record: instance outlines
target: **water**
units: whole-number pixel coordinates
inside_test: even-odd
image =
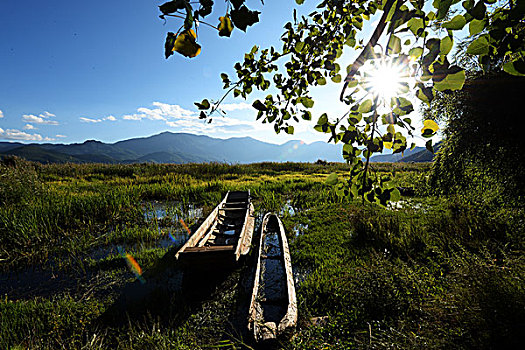
[[[309,225],[307,224],[297,223],[299,224],[294,225],[293,230],[295,237],[299,237],[298,236],[307,232]]]
[[[263,314],[263,320],[270,321],[279,322],[286,312],[287,296],[286,274],[284,266],[278,232],[267,232],[263,240],[261,267],[261,279],[259,287],[259,294],[261,298],[260,304]]]
[[[416,202],[409,200],[401,200],[394,202],[390,202],[387,207],[387,209],[392,210],[412,209],[417,210],[423,210],[423,213],[427,211],[429,207],[428,205],[424,205],[421,203]]]
[[[142,205],[144,212],[144,217],[147,222],[152,222],[153,220],[170,221],[173,223],[177,223],[181,219],[187,222],[195,221],[197,219],[203,216],[203,207],[197,207],[192,204],[185,206],[182,202],[170,201],[153,201],[144,203]]]

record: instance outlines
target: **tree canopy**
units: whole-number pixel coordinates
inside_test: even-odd
[[[257,119],[274,125],[275,132],[294,133],[294,123],[315,118],[310,111],[315,102],[310,93],[311,87],[325,85],[328,79],[341,84],[340,101],[347,106],[347,112],[338,116],[330,116],[324,113],[317,117],[316,131],[328,134],[329,142],[343,143],[343,158],[351,165],[350,180],[339,180],[334,176],[329,179],[340,195],[362,197],[366,200],[384,205],[387,201],[398,197],[399,193],[387,177],[382,178],[371,172],[369,162],[372,155],[390,148],[395,154],[416,146],[408,145],[406,137],[413,136],[416,131],[409,115],[414,109],[414,99],[430,105],[437,94],[445,94],[462,89],[465,82],[465,68],[450,57],[457,36],[466,35],[463,44],[465,53],[474,58],[482,71],[490,71],[495,63],[508,75],[525,76],[525,2],[517,0],[500,1],[496,0],[432,0],[320,0],[316,11],[299,18],[294,10],[293,19],[284,26],[281,48],[270,47],[262,49],[256,45],[244,56],[244,60],[234,64],[236,77],[220,74],[226,94],[217,101],[205,99],[194,104],[201,110],[200,118],[210,120],[214,113],[221,113],[220,104],[228,94],[246,99],[255,90],[270,92],[263,100],[254,100],[253,107],[257,112]],[[259,12],[248,9],[245,0],[227,0],[226,14],[219,17],[217,27],[205,22],[206,18],[212,14],[214,4],[212,0],[172,0],[160,6],[161,18],[172,17],[179,18],[182,23],[176,33],[168,33],[165,45],[166,59],[175,51],[187,57],[194,57],[200,53],[201,47],[196,41],[197,23],[204,23],[218,31],[218,35],[228,37],[236,28],[243,31],[259,21]],[[428,139],[427,148],[433,150],[430,138],[436,134],[439,126],[431,119],[424,121],[420,135]],[[376,13],[380,19],[368,41],[359,40],[358,34]],[[344,68],[338,60],[345,49],[360,51],[358,57]],[[301,5],[305,0],[296,0]]]

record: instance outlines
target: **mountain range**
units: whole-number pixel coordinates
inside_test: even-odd
[[[63,163],[67,162],[80,163],[141,163],[145,162],[164,163],[199,163],[208,162],[251,163],[267,161],[278,162],[288,161],[297,162],[314,162],[319,159],[331,162],[339,162],[343,161],[341,154],[342,146],[319,141],[308,144],[296,140],[287,142],[281,145],[264,142],[248,137],[222,139],[184,133],[164,132],[160,134],[141,138],[135,138],[114,143],[105,143],[93,140],[88,140],[83,143],[65,144],[26,144],[15,142],[0,142],[0,156],[15,155],[30,160],[45,163]],[[405,151],[403,157],[399,154],[388,154],[371,157],[372,161],[392,162],[401,161],[431,161],[433,155],[422,147],[417,147],[411,151]]]

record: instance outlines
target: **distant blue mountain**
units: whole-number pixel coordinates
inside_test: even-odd
[[[241,137],[222,139],[193,134],[164,132],[160,134],[147,137],[130,139],[110,144],[93,140],[72,144],[28,144],[5,142],[0,142],[0,156],[11,155],[19,156],[29,160],[45,163],[62,163],[66,162],[85,163],[140,163],[144,162],[165,163],[198,163],[209,162],[250,163],[267,161],[278,162],[290,161],[295,162],[314,162],[320,159],[331,162],[342,162],[342,144],[329,144],[325,142],[314,142],[309,144],[296,140],[289,141],[281,145],[264,142],[248,137]],[[403,154],[392,154],[378,155],[371,158],[372,161],[388,162],[405,161],[428,161],[432,160],[432,155],[422,147],[417,147],[411,151],[407,150]]]
[[[221,139],[200,135],[164,132],[160,134],[148,137],[130,139],[110,144],[92,140],[74,144],[28,144],[0,142],[0,155],[16,155],[26,159],[46,163],[57,163],[70,162],[85,163],[89,162],[112,163],[125,163],[146,162],[163,163],[216,162],[239,163],[249,163],[267,161],[281,162],[285,161],[302,162],[314,162],[319,159],[330,161],[342,161],[341,150],[342,146],[318,142],[307,144],[301,141],[290,141],[280,145],[264,142],[248,137]]]

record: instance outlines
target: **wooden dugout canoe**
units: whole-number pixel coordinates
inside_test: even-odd
[[[277,215],[268,212],[263,219],[259,241],[256,270],[252,295],[249,310],[248,326],[256,341],[266,341],[274,339],[288,329],[295,326],[297,322],[297,304],[289,248],[283,225]]]
[[[249,252],[254,229],[254,208],[251,202],[249,191],[232,191],[227,193],[223,200],[218,204],[201,225],[190,237],[186,243],[179,250],[175,256],[187,270],[218,270],[231,268],[238,262],[240,258]]]

